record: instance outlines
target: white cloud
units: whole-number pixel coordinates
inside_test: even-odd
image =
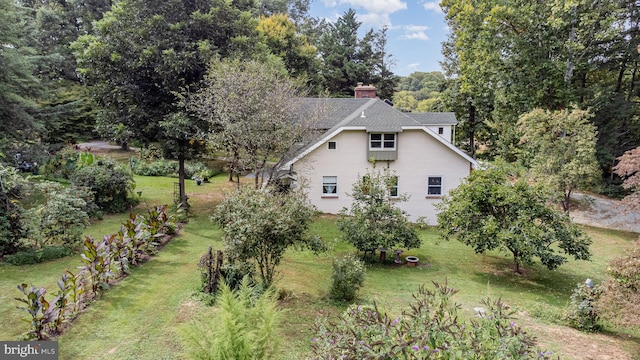
[[[409,40],[422,40],[426,41],[430,39],[429,38],[426,32],[430,28],[426,26],[414,25],[406,25],[401,28],[404,30],[404,34],[399,38]]]
[[[329,8],[336,7],[338,5],[337,1],[333,0],[324,0],[322,1],[325,6],[325,7]]]
[[[341,4],[349,4],[350,6],[363,8],[371,13],[380,14],[390,14],[398,11],[407,9],[407,3],[400,0],[339,0]]]
[[[409,70],[413,70],[417,69],[420,65],[420,63],[411,63],[406,66]]]
[[[434,11],[438,13],[443,13],[443,12],[438,2],[424,2],[423,5],[424,9],[428,11]]]
[[[363,23],[365,28],[372,27],[377,28],[381,28],[384,26],[391,26],[391,21],[389,15],[387,14],[368,13],[363,15],[357,15],[358,20]]]

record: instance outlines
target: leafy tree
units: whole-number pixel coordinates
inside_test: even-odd
[[[571,194],[578,189],[584,189],[594,184],[600,176],[596,155],[596,134],[595,127],[588,119],[592,116],[588,112],[580,110],[565,110],[553,112],[537,109],[519,117],[518,123],[522,135],[523,152],[521,158],[526,166],[530,167],[530,175],[536,181],[549,187],[555,197],[559,198],[565,212],[569,213]]]
[[[307,232],[315,211],[302,191],[295,191],[284,194],[271,193],[265,189],[255,189],[243,188],[227,197],[217,206],[212,220],[222,228],[226,249],[226,254],[240,263],[252,263],[258,270],[262,284],[266,289],[273,282],[276,270],[286,250],[293,246],[306,246],[315,251],[323,249],[323,245],[318,238],[311,236]]]
[[[316,57],[317,51],[315,47],[309,43],[308,39],[304,35],[299,33],[294,22],[290,20],[288,15],[284,14],[274,14],[268,17],[261,17],[257,29],[259,35],[262,42],[267,45],[271,53],[281,58],[290,75],[294,77],[303,76],[307,77],[312,76],[316,66]]]
[[[458,312],[461,306],[454,303],[452,297],[457,291],[445,284],[434,283],[435,289],[429,290],[422,285],[414,296],[414,301],[408,309],[402,311],[402,316],[395,317],[381,309],[374,303],[373,307],[352,306],[335,321],[318,321],[315,326],[316,338],[312,339],[313,359],[446,359],[503,359],[507,358],[528,359],[549,359],[552,353],[535,348],[535,338],[524,330],[513,321],[514,311],[500,300],[494,301],[487,299],[482,302],[486,310],[475,319],[467,322],[461,321]]]
[[[175,139],[170,131],[179,128],[185,129],[184,121],[193,117],[175,117],[171,115],[182,112],[179,95],[193,90],[204,77],[210,60],[214,55],[221,56],[243,53],[255,43],[255,23],[250,14],[253,9],[250,2],[232,2],[220,0],[166,2],[160,1],[127,0],[117,2],[94,27],[94,34],[81,36],[74,44],[81,75],[95,91],[97,100],[102,109],[97,123],[104,135],[111,137],[120,124],[137,139],[145,143]],[[194,150],[175,145],[175,141],[166,141],[172,148],[164,153],[176,155],[181,162]],[[183,174],[180,175],[181,200],[185,202]],[[186,127],[190,129],[196,126],[195,122]],[[172,125],[167,124],[174,120],[180,122]],[[188,153],[177,153],[183,149]]]
[[[351,196],[353,200],[350,210],[343,208],[339,214],[338,227],[344,234],[346,240],[353,244],[359,251],[373,253],[380,248],[392,248],[396,246],[402,246],[406,248],[417,248],[422,243],[413,226],[409,221],[406,212],[396,206],[397,201],[406,201],[407,197],[397,193],[397,177],[386,169],[383,171],[375,170],[369,171],[353,185]]]
[[[618,158],[619,162],[613,169],[613,172],[624,179],[623,186],[626,189],[631,191],[631,194],[627,195],[623,200],[624,203],[634,210],[640,210],[640,194],[638,191],[640,187],[640,147],[628,151]]]
[[[573,256],[576,260],[589,260],[591,255],[589,249],[591,241],[569,218],[566,214],[561,214],[546,204],[547,196],[537,188],[531,186],[523,179],[511,182],[505,170],[497,168],[485,170],[476,170],[457,188],[451,191],[438,206],[438,230],[445,240],[456,239],[473,248],[477,254],[497,249],[512,254],[516,272],[520,272],[520,265],[532,263],[537,257],[543,265],[552,270],[566,262],[567,258],[557,251]]]
[[[303,120],[298,117],[300,102],[295,99],[303,96],[302,83],[290,78],[282,68],[272,64],[255,61],[224,60],[212,64],[202,89],[187,100],[187,109],[200,118],[206,120],[214,131],[212,138],[214,143],[224,147],[230,155],[231,160],[230,165],[231,173],[240,174],[248,171],[255,174],[254,187],[259,189],[264,184],[272,181],[274,171],[295,142],[311,129],[311,124],[315,121],[313,117]],[[274,160],[277,166],[271,165]]]

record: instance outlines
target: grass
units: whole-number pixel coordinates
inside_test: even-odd
[[[220,232],[208,219],[216,203],[230,186],[224,174],[201,186],[187,180],[187,192],[192,206],[190,219],[178,236],[155,257],[116,285],[79,317],[60,338],[60,359],[178,359],[186,357],[180,339],[181,330],[188,325],[191,319],[209,317],[213,322],[212,309],[201,304],[194,295],[199,284],[199,275],[196,264],[209,245],[222,248]],[[594,240],[592,262],[572,261],[553,272],[538,265],[527,266],[523,275],[517,275],[511,271],[512,259],[499,253],[478,255],[460,242],[442,242],[433,228],[420,231],[424,246],[402,254],[420,257],[420,267],[396,266],[391,259],[385,264],[369,263],[364,286],[359,293],[358,303],[369,304],[375,302],[392,314],[398,314],[412,299],[411,295],[420,285],[446,281],[460,291],[455,298],[467,316],[471,316],[473,307],[480,306],[481,299],[500,297],[536,325],[545,326],[555,322],[563,312],[573,288],[589,277],[599,282],[605,279],[606,264],[612,258],[623,254],[637,234],[590,228],[585,228]],[[333,316],[343,311],[346,305],[335,303],[327,298],[331,277],[331,263],[334,257],[354,250],[351,246],[339,240],[340,236],[333,216],[321,216],[311,228],[332,244],[331,252],[316,256],[308,251],[288,251],[279,268],[280,276],[276,286],[292,294],[281,303],[286,312],[282,329],[282,359],[294,359],[308,355],[314,322],[318,316]],[[14,340],[27,329],[13,299],[20,294],[14,287],[23,282],[53,288],[55,281],[66,268],[73,269],[79,265],[79,258],[74,256],[43,264],[16,267],[0,265],[0,308],[0,340]],[[142,202],[138,209],[172,202],[174,178],[136,177],[138,191],[142,191]],[[86,232],[95,237],[115,232],[125,215],[116,215],[93,224]],[[607,339],[618,342],[632,354],[640,355],[639,333],[628,336],[612,333]],[[562,356],[563,344],[547,338],[545,343]]]

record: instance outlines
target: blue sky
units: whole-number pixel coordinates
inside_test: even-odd
[[[423,0],[412,1],[394,0],[312,0],[310,15],[325,18],[333,22],[350,8],[355,10],[359,21],[362,22],[361,30],[366,31],[371,28],[378,29],[385,25],[389,26],[388,35],[388,50],[392,55],[396,63],[392,70],[397,75],[405,76],[415,71],[442,71],[439,62],[442,61],[441,44],[446,38],[448,32],[443,14],[439,6],[439,1]]]

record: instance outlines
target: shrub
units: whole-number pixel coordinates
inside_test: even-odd
[[[191,359],[224,359],[249,360],[278,359],[277,350],[279,344],[278,337],[278,326],[281,321],[281,313],[277,308],[277,301],[272,291],[261,294],[245,280],[238,290],[234,291],[222,282],[217,302],[218,309],[214,321],[207,319],[194,322],[184,331],[183,338],[187,344],[188,354]]]
[[[86,190],[73,187],[66,187],[58,183],[46,181],[35,185],[35,188],[44,194],[45,202],[31,208],[28,212],[31,225],[29,237],[36,242],[38,247],[45,245],[63,246],[76,249],[83,240],[83,232],[88,224],[89,218],[88,212],[96,212],[92,194]]]
[[[156,146],[152,144],[149,144],[151,145],[141,147],[139,151],[139,155],[142,160],[147,161],[153,161],[160,160],[163,158],[163,154],[162,149],[161,149]]]
[[[41,169],[41,173],[45,176],[53,178],[70,180],[78,169],[79,152],[72,146],[70,145],[63,148],[53,155]]]
[[[26,233],[26,225],[24,221],[24,210],[18,200],[22,198],[26,182],[18,173],[16,169],[10,167],[6,167],[0,164],[0,257],[4,255],[13,254],[23,248],[20,239],[24,237]]]
[[[414,296],[415,302],[398,317],[392,317],[379,309],[375,303],[373,307],[351,307],[335,321],[321,320],[316,323],[315,328],[317,337],[312,340],[313,359],[348,359],[352,360],[367,359],[494,359],[516,358],[521,359],[547,359],[551,353],[542,352],[534,346],[534,338],[517,325],[512,319],[514,312],[500,300],[492,301],[488,299],[483,301],[486,311],[478,317],[465,323],[459,320],[458,311],[460,307],[450,299],[457,291],[447,286],[434,283],[436,290],[430,291],[421,286]]]
[[[355,299],[357,290],[361,287],[364,281],[365,273],[365,264],[353,254],[349,254],[340,259],[335,259],[333,263],[332,284],[330,290],[330,297],[335,300],[342,301],[352,301]]]
[[[134,181],[132,176],[126,169],[116,164],[112,159],[103,159],[90,166],[85,167],[79,170],[72,179],[73,184],[79,187],[84,187],[90,190],[94,196],[95,202],[98,207],[105,212],[116,213],[125,211],[131,206],[135,205],[138,201],[133,197]]]
[[[571,300],[566,313],[565,318],[570,326],[579,330],[587,332],[592,332],[599,331],[600,327],[598,323],[598,313],[595,306],[602,292],[600,287],[584,284],[578,284],[571,296]]]
[[[34,264],[57,259],[68,256],[73,255],[73,251],[67,247],[61,246],[45,246],[41,249],[31,249],[19,251],[12,255],[5,256],[6,263],[17,266]]]
[[[178,172],[178,163],[175,161],[160,159],[149,163],[138,161],[133,162],[133,170],[136,175],[147,176],[169,176]]]
[[[628,255],[613,259],[609,264],[606,272],[612,277],[603,284],[604,291],[596,305],[599,315],[604,319],[617,326],[640,329],[640,302],[637,301],[640,297],[640,241],[635,241],[634,248]],[[619,315],[624,313],[624,317]]]

